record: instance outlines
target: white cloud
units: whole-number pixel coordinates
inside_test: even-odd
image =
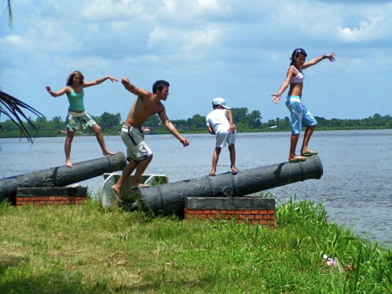
[[[83,1],[81,12],[83,16],[89,19],[96,20],[102,20],[115,19],[119,17],[132,17],[138,19],[148,19],[148,12],[147,14],[143,5],[143,1],[135,0],[122,0],[118,1],[108,0],[95,0],[93,1]]]
[[[6,36],[1,41],[9,45],[25,50],[30,50],[33,48],[33,44],[32,43],[29,39],[25,38],[20,35],[17,35],[14,34]]]
[[[313,69],[305,89],[312,86],[314,77],[325,76],[333,85],[338,74],[340,79],[348,76],[353,83],[359,79],[358,74],[374,78],[375,66],[385,76],[389,76],[392,59],[390,50],[392,23],[388,18],[392,13],[392,3],[347,5],[344,1],[335,1],[283,0],[279,1],[269,0],[251,1],[219,0],[40,0],[32,1],[15,1],[14,27],[11,31],[6,26],[0,30],[0,77],[9,69],[23,71],[31,78],[26,81],[42,90],[42,83],[55,84],[61,82],[72,70],[79,69],[92,77],[108,74],[133,77],[139,84],[150,85],[151,79],[167,77],[174,84],[180,82],[185,85],[191,76],[203,85],[198,96],[209,96],[214,88],[218,93],[223,85],[230,85],[230,89],[242,89],[245,83],[247,88],[247,97],[237,103],[252,105],[252,99],[265,91],[264,97],[275,91],[284,76],[291,52],[296,46],[302,46],[308,51],[309,57],[334,51],[338,54],[334,67],[325,61]],[[187,113],[180,112],[179,116],[187,116],[204,110],[189,109]],[[366,92],[365,85],[355,85],[355,91]],[[121,87],[113,87],[117,97],[123,94]],[[188,88],[183,86],[185,94],[177,87],[178,95],[188,95]],[[266,116],[276,117],[273,113],[262,113]],[[235,90],[229,90],[235,95],[242,96]],[[191,101],[198,97],[186,96]],[[377,46],[377,55],[373,52]]]
[[[149,34],[148,47],[152,48],[155,47],[168,47],[172,48],[177,47],[182,50],[189,51],[203,48],[208,47],[219,42],[225,31],[217,26],[210,25],[205,29],[184,30],[176,29],[170,29],[156,28]]]
[[[385,24],[382,20],[382,17],[373,17],[373,19],[360,21],[357,27],[349,28],[351,27],[339,27],[339,36],[343,41],[354,42],[369,41],[380,38],[384,32]]]

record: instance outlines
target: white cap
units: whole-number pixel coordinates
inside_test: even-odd
[[[226,104],[226,102],[224,98],[220,97],[217,97],[213,99],[212,104],[213,105],[220,105],[224,108],[226,109],[230,109]]]

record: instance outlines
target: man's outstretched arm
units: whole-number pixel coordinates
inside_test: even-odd
[[[159,116],[162,122],[172,135],[176,137],[183,145],[185,147],[186,147],[190,144],[189,140],[186,139],[182,137],[175,127],[170,121],[167,116],[165,110],[161,110],[163,111],[159,112]]]
[[[151,93],[144,89],[138,88],[133,85],[130,81],[129,78],[122,78],[122,83],[125,88],[126,89],[132,93],[138,96],[145,97],[151,95]]]

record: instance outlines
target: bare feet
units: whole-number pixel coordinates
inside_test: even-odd
[[[150,187],[150,185],[146,184],[140,184],[136,185],[131,185],[131,189],[139,188],[143,188]]]
[[[111,188],[114,194],[118,201],[119,202],[123,202],[120,195],[121,195],[121,190],[120,190],[114,185],[112,186],[111,187]]]
[[[103,154],[104,156],[109,155],[111,156],[117,154],[113,152],[112,152],[108,150],[109,151],[103,152]]]
[[[67,158],[66,162],[66,166],[69,168],[73,168],[73,166],[69,158],[68,160]]]

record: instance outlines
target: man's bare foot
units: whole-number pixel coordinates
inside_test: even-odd
[[[151,186],[147,184],[143,184],[141,183],[137,185],[133,185],[129,186],[132,188],[130,189],[138,188],[142,188],[149,187]]]
[[[107,152],[103,152],[103,154],[104,156],[109,155],[111,156],[116,154],[116,153],[109,151],[105,151]]]
[[[121,190],[120,190],[114,185],[112,186],[111,187],[111,188],[114,194],[118,201],[119,202],[123,202],[121,198]]]
[[[66,166],[69,168],[73,168],[73,166],[70,160],[66,160]]]

